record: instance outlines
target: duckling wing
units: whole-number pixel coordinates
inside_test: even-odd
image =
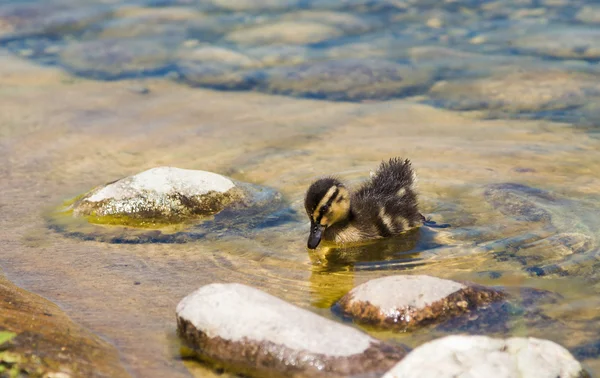
[[[415,188],[416,177],[409,161],[395,158],[382,163],[373,176],[355,192],[353,201],[356,205],[356,211],[360,217],[373,223],[377,228],[381,236],[388,236],[393,235],[415,226],[421,222],[422,217],[418,210]]]

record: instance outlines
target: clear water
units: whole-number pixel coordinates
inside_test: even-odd
[[[600,157],[598,135],[600,100],[600,8],[591,1],[307,1],[63,1],[25,2],[0,0],[0,246],[0,266],[8,279],[59,304],[69,316],[115,345],[125,366],[134,376],[208,376],[210,370],[197,363],[183,360],[175,333],[174,309],[181,297],[209,282],[247,283],[333,319],[330,306],[352,287],[371,278],[400,273],[418,273],[503,287],[515,297],[511,307],[494,309],[495,314],[408,334],[394,334],[366,329],[375,336],[414,346],[444,334],[461,332],[542,337],[556,341],[571,350],[593,374],[600,372],[600,280],[598,259],[600,220]],[[285,219],[253,229],[222,229],[189,243],[120,244],[86,240],[64,232],[81,226],[64,219],[58,232],[46,216],[55,206],[98,185],[160,165],[209,170],[278,190],[286,201]],[[304,192],[314,177],[334,173],[352,184],[365,179],[381,160],[394,156],[410,157],[418,173],[422,211],[436,221],[453,225],[445,229],[423,228],[413,235],[331,253],[310,252],[305,249],[308,227],[302,204]]]

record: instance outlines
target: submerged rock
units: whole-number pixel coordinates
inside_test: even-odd
[[[337,306],[343,314],[352,318],[355,322],[372,325],[380,328],[404,331],[440,322],[461,314],[468,312],[497,300],[504,298],[504,293],[477,285],[468,285],[448,280],[422,275],[397,275],[372,280],[356,287],[352,290],[338,302]]]
[[[143,222],[157,222],[161,223],[180,222],[193,217],[212,215],[219,212],[232,203],[243,199],[245,194],[232,180],[214,173],[204,171],[183,169],[171,167],[157,167],[119,180],[91,191],[75,202],[72,207],[73,215],[77,217],[91,217],[90,220],[102,223],[104,217],[111,219],[122,217]]]
[[[540,70],[530,69],[520,70],[508,69],[488,77],[454,82],[442,81],[433,86],[429,94],[434,103],[447,108],[459,110],[486,110],[498,112],[518,114],[522,112],[529,113],[566,109],[582,105],[589,100],[589,96],[600,96],[600,86],[597,76],[585,73],[568,72],[557,70]]]
[[[94,189],[48,215],[49,226],[55,230],[77,238],[116,243],[144,243],[153,242],[182,243],[215,235],[221,235],[225,232],[246,234],[252,229],[270,227],[289,221],[293,216],[282,207],[284,203],[279,193],[269,188],[241,182],[210,172],[169,167],[157,167]],[[94,224],[110,225],[114,227],[101,227]]]
[[[521,38],[516,39],[511,42],[511,47],[523,53],[527,53],[555,58],[572,59],[591,59],[595,60],[600,58],[600,31],[596,28],[572,27],[563,27],[559,28],[548,28],[542,31],[529,33]]]
[[[513,183],[489,184],[484,193],[485,200],[489,203],[503,214],[522,221],[539,222],[550,222],[552,218],[551,213],[540,205],[540,202],[553,202],[558,200],[550,194],[540,189],[530,187],[525,185]]]
[[[321,317],[256,289],[240,284],[211,284],[202,287],[183,299],[177,306],[178,333],[190,347],[196,351],[202,359],[219,363],[238,371],[264,376],[290,376],[335,377],[354,375],[379,375],[386,371],[405,355],[405,350],[377,340],[358,330]]]
[[[78,31],[109,16],[110,12],[109,8],[101,6],[91,7],[74,7],[71,5],[58,3],[52,4],[50,2],[44,3],[17,3],[0,5],[0,40],[44,34],[49,35],[57,35],[64,33]]]
[[[226,36],[226,40],[240,44],[258,45],[271,44],[304,44],[315,43],[343,35],[342,30],[330,25],[312,21],[293,21],[281,21],[270,24],[257,26],[250,28],[237,30],[232,32]]]
[[[265,71],[266,80],[261,86],[262,90],[271,93],[335,100],[357,101],[373,99],[380,100],[416,94],[428,87],[431,78],[428,73],[418,71],[414,67],[383,60],[344,59],[304,64],[296,66],[275,68]]]
[[[116,79],[133,76],[156,74],[165,70],[171,62],[173,48],[176,46],[171,46],[165,41],[126,39],[107,39],[74,43],[66,47],[60,55],[60,63],[66,68],[80,75],[101,79]]]
[[[179,55],[179,60],[177,64],[177,70],[180,75],[179,79],[193,86],[203,86],[224,89],[229,89],[246,90],[251,88],[255,83],[253,76],[246,71],[247,69],[260,66],[261,63],[239,52],[224,48],[213,46],[203,46],[198,48],[182,51]]]
[[[393,368],[382,377],[385,378],[414,378],[477,377],[504,378],[521,377],[558,378],[580,378],[589,377],[578,361],[563,347],[551,341],[532,338],[522,338],[496,339],[485,336],[458,336],[449,336],[426,343],[415,349]]]

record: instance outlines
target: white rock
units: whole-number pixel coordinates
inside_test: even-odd
[[[187,196],[193,196],[202,195],[212,191],[223,193],[236,186],[230,179],[214,173],[200,170],[190,170],[171,167],[157,167],[126,178],[121,179],[100,189],[86,200],[90,202],[97,202],[109,199],[120,200],[134,197],[140,193],[151,194],[161,197],[175,192]]]
[[[268,341],[291,349],[338,357],[363,353],[373,343],[378,342],[366,334],[355,329],[324,318],[256,289],[240,284],[211,284],[201,288],[184,298],[177,306],[177,315],[190,322],[209,337],[218,337],[232,341],[251,341],[259,343]]]
[[[410,307],[420,309],[445,298],[453,293],[465,288],[466,286],[457,282],[424,275],[396,275],[374,279],[356,287],[348,294],[352,296],[352,302],[369,302],[374,306],[380,308],[382,313],[387,313],[395,311],[399,308]]]
[[[383,376],[383,378],[447,378],[474,378],[478,377],[495,378],[556,378],[579,377],[582,371],[582,367],[565,348],[551,341],[532,338],[522,338],[496,339],[485,336],[470,336],[458,335],[445,337],[424,344],[414,350],[400,362]]]

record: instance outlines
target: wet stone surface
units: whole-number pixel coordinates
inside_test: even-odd
[[[377,340],[355,329],[318,316],[256,289],[240,284],[211,284],[203,287],[184,298],[177,306],[178,332],[187,345],[196,350],[201,359],[224,364],[234,370],[266,376],[294,376],[337,377],[353,375],[369,376],[383,374],[406,354],[403,349]]]
[[[538,32],[534,32],[512,41],[512,47],[522,53],[533,54],[554,58],[569,59],[582,59],[595,61],[600,59],[600,30],[587,28],[565,27],[552,29]]]
[[[542,222],[549,223],[552,219],[552,215],[541,204],[558,200],[548,192],[521,184],[511,183],[503,183],[501,184],[492,184],[487,187],[484,193],[484,196],[487,202],[503,214],[519,220],[531,222]]]
[[[107,39],[74,43],[65,47],[60,55],[59,63],[68,70],[77,74],[98,79],[116,79],[165,73],[172,62],[173,46],[166,41],[148,40]]]
[[[375,279],[354,288],[338,302],[336,310],[358,323],[371,325],[378,328],[389,329],[397,331],[407,331],[442,322],[451,318],[487,305],[492,302],[503,299],[505,295],[500,291],[472,284],[465,284],[433,277],[420,275],[391,276]]]
[[[513,377],[568,378],[580,378],[589,377],[579,362],[563,347],[551,341],[533,338],[522,338],[496,339],[485,336],[449,336],[423,344],[414,350],[392,369],[383,376],[384,378],[427,377],[442,377],[473,376],[505,378]]]
[[[158,167],[116,181],[92,190],[49,217],[50,227],[66,234],[84,239],[124,243],[165,242],[177,243],[205,237],[212,232],[230,228],[247,231],[251,227],[261,227],[274,212],[281,222],[289,221],[289,215],[282,211],[281,197],[271,189],[234,181],[226,177],[210,172],[169,167]],[[109,225],[112,227],[99,227],[92,224]]]
[[[5,377],[65,378],[82,376],[91,377],[130,377],[125,369],[121,366],[117,352],[111,345],[76,324],[64,314],[60,308],[40,297],[18,288],[0,275],[0,376]]]
[[[4,4],[0,3],[0,41],[26,37],[36,35],[58,35],[80,31],[95,23],[108,18],[111,12],[110,7],[99,5],[73,7],[65,3],[55,2],[56,3],[49,2],[41,4],[23,2],[25,3]]]
[[[427,88],[431,79],[427,73],[420,72],[410,65],[399,64],[383,60],[371,60],[348,59],[344,60],[335,60],[295,66],[269,69],[264,72],[265,78],[264,84],[259,84],[259,89],[264,92],[331,100],[342,101],[380,100],[417,94]]]
[[[453,109],[462,110],[488,110],[492,116],[506,115],[523,116],[529,114],[567,109],[583,105],[591,96],[600,96],[600,87],[596,76],[591,74],[553,70],[525,69],[513,69],[503,69],[489,77],[461,81],[457,82],[447,81],[437,82],[430,91],[429,95],[434,104]]]
[[[262,66],[260,62],[240,52],[230,49],[213,46],[201,46],[196,48],[182,51],[177,64],[178,80],[182,81],[192,86],[201,86],[222,89],[232,89],[243,90],[252,88],[256,83],[254,76],[251,69]]]

